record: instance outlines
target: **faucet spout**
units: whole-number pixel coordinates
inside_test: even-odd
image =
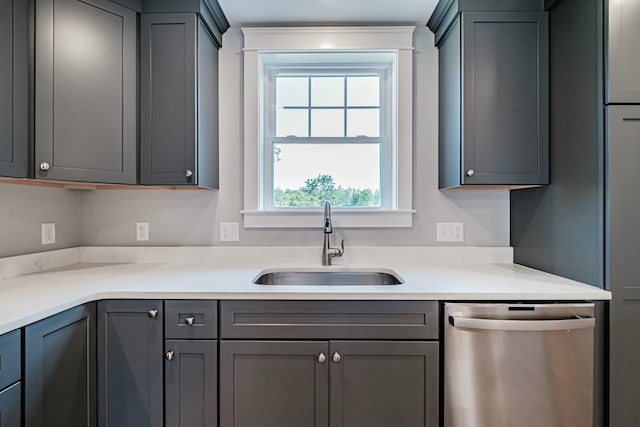
[[[331,216],[331,208],[330,203],[327,199],[324,204],[324,238],[322,256],[322,266],[331,266],[331,258],[336,257],[341,257],[344,252],[344,239],[341,243],[341,248],[332,248],[330,245],[330,235],[333,231]]]
[[[324,234],[328,234],[333,232],[331,216],[331,208],[330,203],[327,199],[324,204]]]

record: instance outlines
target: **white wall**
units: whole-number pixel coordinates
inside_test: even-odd
[[[239,28],[232,28],[225,34],[220,56],[220,191],[120,190],[85,192],[78,199],[79,223],[78,227],[79,245],[135,245],[135,221],[150,221],[150,241],[142,245],[218,245],[218,223],[236,221],[242,224],[243,174],[242,35]],[[433,34],[425,27],[418,27],[415,33],[414,77],[415,81],[414,118],[414,160],[413,205],[416,211],[413,228],[372,230],[360,229],[336,230],[336,239],[344,238],[347,245],[436,245],[435,236],[436,222],[463,222],[465,226],[465,246],[509,246],[509,196],[507,191],[456,191],[442,192],[437,189],[437,94],[438,82],[437,50],[433,45]],[[240,242],[233,245],[321,245],[321,230],[244,230],[241,226]]]
[[[79,193],[75,191],[11,184],[0,184],[0,257],[18,255],[76,246],[78,242],[78,223],[77,219]],[[41,242],[41,223],[56,222],[56,244],[43,246]]]

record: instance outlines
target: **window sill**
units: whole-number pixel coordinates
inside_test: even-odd
[[[407,228],[412,227],[412,221],[415,210],[384,210],[346,209],[332,208],[332,225],[337,228]],[[244,217],[244,229],[257,228],[323,228],[323,213],[321,209],[305,210],[271,210],[267,211],[245,210],[241,212]]]

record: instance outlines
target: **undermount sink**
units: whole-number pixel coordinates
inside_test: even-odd
[[[382,285],[397,285],[403,283],[402,279],[394,272],[390,270],[335,270],[327,271],[317,270],[309,271],[305,270],[301,271],[285,270],[268,270],[261,272],[252,283],[263,285],[317,286],[329,285],[330,286],[359,286]]]

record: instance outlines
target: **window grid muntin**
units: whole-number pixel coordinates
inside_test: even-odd
[[[322,64],[300,67],[293,64],[286,65],[266,66],[264,75],[266,91],[264,101],[267,112],[265,116],[266,124],[263,136],[263,148],[260,161],[262,171],[260,184],[260,206],[266,210],[308,209],[312,210],[318,207],[275,207],[273,202],[274,188],[274,154],[275,144],[291,142],[301,143],[306,141],[317,143],[347,143],[351,144],[379,142],[381,146],[380,165],[380,206],[373,209],[394,209],[397,202],[391,198],[398,196],[393,190],[394,181],[392,163],[396,162],[392,140],[392,115],[395,111],[392,101],[394,89],[391,80],[392,64],[387,62],[378,64],[347,64],[337,67],[333,64],[330,68]],[[277,137],[276,77],[315,76],[334,75],[336,74],[347,77],[358,76],[379,76],[379,106],[374,108],[379,108],[379,137],[301,137],[293,136]],[[308,88],[308,107],[298,107],[311,110],[311,86],[309,81]],[[347,93],[344,98],[345,108],[345,135],[347,130],[346,117]],[[308,117],[308,135],[310,135],[311,118]],[[347,209],[361,209],[361,207],[341,207]],[[363,107],[348,107],[352,109]]]

